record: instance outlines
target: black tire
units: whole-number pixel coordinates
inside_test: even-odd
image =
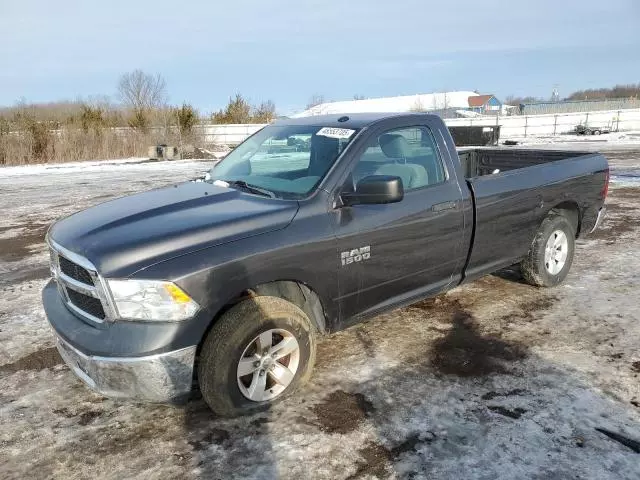
[[[220,317],[210,330],[201,348],[197,372],[200,389],[204,399],[211,409],[219,416],[230,417],[267,409],[271,405],[290,395],[309,379],[315,362],[316,332],[309,318],[299,307],[281,298],[268,296],[257,296],[241,302],[231,308]],[[299,363],[293,379],[283,392],[273,399],[266,401],[252,401],[241,392],[237,375],[238,364],[247,346],[261,333],[271,329],[282,329],[292,333],[299,345]]]
[[[596,129],[596,130],[593,131],[593,135],[600,135],[601,133],[601,131]]]
[[[552,287],[561,283],[567,275],[572,265],[575,249],[575,227],[569,219],[561,214],[551,213],[542,223],[534,238],[527,256],[521,263],[521,271],[526,282],[532,285],[542,287]],[[563,266],[559,272],[552,274],[547,267],[545,260],[545,251],[547,243],[552,235],[557,231],[561,231],[566,235],[567,243],[567,255]]]

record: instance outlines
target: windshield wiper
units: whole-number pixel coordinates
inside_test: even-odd
[[[222,180],[231,186],[238,187],[252,193],[261,195],[266,196],[270,198],[274,198],[276,197],[274,193],[266,189],[253,185],[241,180]]]

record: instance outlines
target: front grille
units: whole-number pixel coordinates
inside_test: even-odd
[[[94,285],[93,279],[88,271],[84,268],[69,260],[63,256],[59,255],[58,261],[59,261],[60,270],[66,275],[75,280],[88,285]]]
[[[109,320],[113,317],[112,310],[106,293],[103,286],[103,282],[96,269],[88,260],[68,250],[52,241],[49,241],[50,245],[51,266],[52,274],[58,283],[59,292],[67,307],[86,321],[94,324]]]
[[[71,303],[81,310],[101,320],[105,318],[105,313],[101,301],[98,299],[76,291],[70,288],[67,288],[67,294]]]

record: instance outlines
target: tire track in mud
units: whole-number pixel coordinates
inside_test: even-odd
[[[446,335],[436,340],[433,344],[430,357],[432,367],[441,373],[465,377],[485,376],[494,373],[504,373],[508,371],[503,362],[512,362],[526,358],[528,354],[528,347],[520,342],[502,339],[495,336],[483,334],[474,316],[465,310],[459,310],[454,313],[452,320],[452,327]]]
[[[464,378],[484,377],[495,374],[511,374],[510,366],[529,357],[529,341],[505,338],[501,333],[499,320],[505,319],[532,322],[541,314],[555,305],[557,298],[533,287],[515,284],[517,288],[508,295],[521,299],[510,308],[513,312],[502,317],[498,316],[493,329],[487,329],[487,322],[480,321],[472,312],[491,300],[484,295],[483,288],[479,293],[463,292],[456,298],[446,294],[419,302],[388,315],[401,317],[408,312],[411,316],[410,322],[421,322],[420,317],[427,317],[437,324],[436,334],[431,333],[423,344],[416,347],[423,354],[404,356],[393,374],[400,376],[416,374],[416,368],[421,374],[434,375],[447,375]],[[331,393],[310,409],[317,420],[310,422],[303,417],[298,420],[328,433],[347,433],[354,430],[371,417],[378,415],[371,399],[358,392],[359,384],[353,384],[350,389],[353,393],[347,393],[340,389]],[[367,356],[372,357],[371,346],[377,342],[366,334],[366,330],[375,335],[376,323],[386,321],[381,319],[353,328],[351,340],[360,341]],[[482,287],[494,288],[496,282],[507,286],[512,283],[499,278],[477,281]],[[525,395],[526,391],[518,389],[504,393],[489,392],[487,399],[500,396]],[[375,446],[371,446],[378,456],[389,457]],[[530,295],[522,295],[519,289],[526,289]],[[343,346],[338,344],[337,349],[342,350]],[[514,411],[516,415],[524,413]]]
[[[6,238],[0,238],[0,261],[13,262],[21,260],[32,255],[31,247],[38,244],[44,244],[45,235],[51,223],[47,223],[34,222],[21,225],[15,225],[8,227],[0,227],[0,234],[12,230],[22,230],[19,235]]]
[[[308,410],[316,417],[312,422],[306,417],[296,419],[301,423],[315,427],[324,433],[346,435],[363,427],[366,422],[380,432],[384,430],[387,414],[380,402],[380,385],[390,388],[388,381],[402,383],[407,378],[424,376],[474,378],[514,374],[509,366],[529,358],[529,339],[503,338],[500,321],[535,322],[543,313],[556,305],[557,298],[542,290],[520,283],[517,270],[505,274],[505,278],[491,277],[475,282],[476,291],[459,291],[425,300],[389,314],[390,321],[418,323],[427,320],[438,328],[430,328],[422,355],[403,357],[400,364],[370,382],[350,385],[350,393],[337,389]],[[393,474],[398,462],[421,455],[421,450],[451,441],[444,437],[440,439],[434,431],[410,431],[398,440],[390,441],[383,433],[356,451],[359,458],[354,464],[355,472],[347,478],[384,478]],[[489,391],[478,397],[487,413],[517,421],[528,412],[528,407],[493,404],[498,399],[510,397],[529,397],[532,392],[519,388],[506,391]],[[372,346],[377,343],[367,332],[374,336],[377,326],[386,329],[386,319],[372,320],[368,327],[354,327],[351,341],[359,341],[367,357],[373,357]],[[486,292],[497,288],[504,290],[503,300],[510,305],[510,313],[496,314],[496,322],[488,322],[486,314],[478,315],[492,300]],[[394,325],[400,330],[403,325]]]
[[[63,361],[56,347],[51,347],[37,351],[6,364],[0,365],[0,374],[5,375],[9,375],[21,371],[37,371],[54,367],[63,363]]]
[[[608,245],[614,244],[627,234],[632,233],[640,229],[640,212],[636,206],[618,204],[618,200],[633,199],[637,199],[640,195],[639,189],[623,188],[613,190],[613,199],[606,204],[607,208],[607,214],[604,219],[603,224],[594,232],[590,234],[589,239],[602,240]]]

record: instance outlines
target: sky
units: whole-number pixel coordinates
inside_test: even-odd
[[[459,90],[476,90],[503,98],[509,95],[550,97],[555,86],[563,97],[576,90],[640,82],[640,1],[636,0],[280,0],[200,0],[196,1],[122,0],[0,0],[0,105],[12,105],[18,101],[43,102],[107,95],[117,101],[116,86],[121,74],[137,69],[165,77],[170,103],[190,103],[205,113],[224,107],[230,96],[240,93],[254,103],[272,99],[281,115],[302,110],[312,95],[322,95],[327,100],[349,100],[355,95],[372,97]]]

